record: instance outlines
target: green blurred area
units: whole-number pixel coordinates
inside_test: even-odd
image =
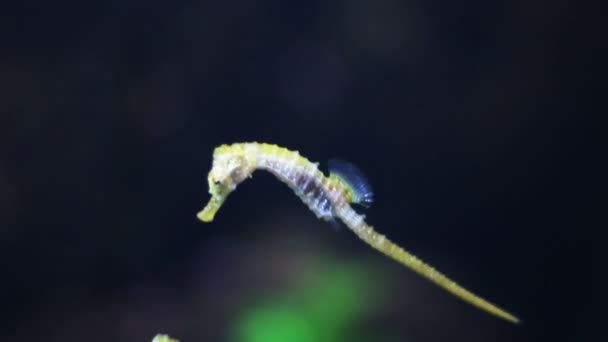
[[[157,334],[152,341],[153,342],[179,342],[178,340],[174,339],[167,335]]]
[[[362,266],[325,262],[312,274],[305,275],[298,285],[275,296],[263,300],[241,314],[235,325],[232,340],[236,342],[298,342],[321,341],[335,342],[346,341],[356,341],[357,324],[359,320],[377,298],[372,281],[374,277],[373,272]]]

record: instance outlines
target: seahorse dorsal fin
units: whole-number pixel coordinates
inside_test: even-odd
[[[371,205],[374,199],[374,196],[372,188],[363,173],[352,163],[338,159],[332,159],[328,161],[328,166],[330,175],[330,179],[332,179],[343,184],[350,195],[349,202],[358,204],[367,207]]]

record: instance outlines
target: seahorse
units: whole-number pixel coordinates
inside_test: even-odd
[[[290,187],[317,217],[325,221],[332,221],[339,219],[361,239],[375,249],[405,266],[462,300],[484,311],[513,323],[519,323],[519,319],[512,314],[464,288],[415,256],[390,240],[365,222],[365,216],[357,212],[350,204],[369,206],[373,200],[373,192],[366,179],[358,168],[349,162],[333,160],[329,164],[330,176],[326,176],[319,170],[318,165],[301,156],[298,151],[293,151],[273,144],[250,142],[219,146],[214,150],[212,167],[208,175],[209,192],[211,197],[207,205],[196,215],[202,222],[211,222],[230,193],[234,191],[239,184],[251,176],[256,169],[266,170]]]

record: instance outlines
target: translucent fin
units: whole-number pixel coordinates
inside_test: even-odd
[[[335,218],[331,218],[333,219],[329,219],[328,221],[331,225],[334,231],[337,232],[341,231],[343,227],[343,226],[340,220],[339,220]]]
[[[330,178],[335,180],[345,185],[345,186],[349,192],[350,197],[349,202],[358,204],[367,207],[371,205],[374,199],[373,191],[367,179],[357,167],[351,163],[343,160],[333,159],[328,162]]]

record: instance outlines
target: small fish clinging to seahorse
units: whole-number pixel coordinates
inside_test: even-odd
[[[318,218],[328,221],[339,219],[359,237],[368,244],[387,256],[408,267],[447,291],[484,311],[513,323],[519,323],[519,318],[469,291],[391,241],[364,221],[364,215],[358,214],[349,204],[369,205],[374,200],[371,188],[359,170],[352,164],[341,161],[329,162],[330,176],[326,177],[318,168],[318,164],[309,161],[298,153],[276,145],[253,142],[219,146],[214,151],[212,168],[208,175],[209,191],[211,198],[205,208],[196,217],[205,222],[210,222],[231,192],[257,169],[267,170],[290,187],[315,214]]]

